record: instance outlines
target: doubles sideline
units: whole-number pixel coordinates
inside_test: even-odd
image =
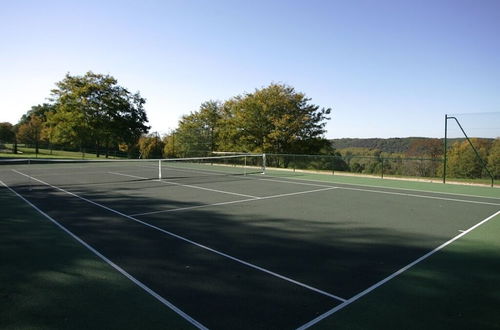
[[[296,330],[305,330],[349,305],[358,300],[379,287],[401,274],[422,261],[428,258],[434,254],[468,233],[499,215],[500,215],[500,210],[495,213],[489,216],[470,228],[456,236],[419,258],[407,265],[385,278],[345,301],[341,304],[335,307],[298,328]]]
[[[0,181],[1,184],[26,203],[74,239],[98,257],[146,292],[179,315],[187,321],[199,329],[209,329],[200,323],[176,306],[143,283],[119,266],[103,255],[90,245],[81,239],[68,229],[36,206],[2,181]]]

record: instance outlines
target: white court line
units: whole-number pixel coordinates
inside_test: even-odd
[[[268,196],[248,199],[232,201],[215,203],[209,204],[205,204],[193,206],[164,210],[154,211],[134,214],[130,216],[138,216],[155,214],[172,212],[188,210],[195,209],[204,208],[214,206],[233,204],[248,202],[276,198],[284,197],[288,196],[305,194],[323,191],[337,189],[337,187],[329,187],[325,188],[307,191],[298,192],[282,194]]]
[[[250,263],[237,258],[225,253],[196,242],[189,239],[166,230],[121,212],[78,195],[56,186],[52,185],[41,180],[23,173],[16,170],[12,171],[53,188],[87,202],[134,221],[159,231],[168,235],[219,255],[249,267],[263,272],[273,276],[297,285],[328,297],[344,302],[346,299],[340,297],[330,293],[321,290],[290,278],[271,271],[262,267]]]
[[[58,222],[29,201],[2,181],[0,183],[46,218],[81,244],[105,262],[127,278],[142,289],[179,315],[199,329],[209,329],[207,328],[177,307],[151,289],[143,283],[134,277],[122,268],[103,255],[87,243],[74,234],[69,230]]]
[[[347,306],[361,298],[397,276],[406,271],[410,268],[421,262],[455,241],[498,215],[500,215],[500,211],[497,212],[484,219],[472,227],[444,243],[411,263],[400,269],[394,273],[359,293],[330,310],[307,323],[296,329],[299,330],[303,330],[308,328],[316,324],[322,320]]]
[[[415,194],[403,193],[392,192],[376,190],[356,188],[339,187],[339,189],[366,192],[384,194],[404,196],[411,197],[419,198],[432,199],[448,201],[477,204],[487,205],[500,206],[500,203],[495,203],[478,201],[461,199],[449,198],[433,196],[419,195]]]
[[[282,183],[286,183],[298,185],[316,186],[321,187],[335,187],[331,185],[318,184],[314,183],[309,183],[290,181],[286,181],[288,180],[283,181],[283,180],[272,179],[258,178],[257,180],[261,181],[265,181]]]
[[[434,199],[441,200],[459,202],[477,204],[489,205],[500,206],[500,203],[495,203],[478,201],[462,199],[450,198],[445,197],[431,196],[397,192],[377,190],[356,188],[338,186],[334,186],[340,189],[357,191],[375,193],[395,195],[420,198]],[[328,187],[328,185],[315,184],[309,183],[298,182],[277,180],[271,179],[260,179],[258,180],[286,183],[304,185],[308,185],[323,186]],[[422,192],[432,193],[439,194],[448,194],[446,193],[435,192],[425,191],[419,191]],[[485,198],[487,199],[491,197],[473,196],[468,197]],[[378,187],[372,186],[375,188],[386,188],[384,187]],[[411,190],[409,189],[401,189],[404,190]],[[457,194],[449,194],[452,195],[459,195]],[[460,195],[463,196],[469,196],[467,195]],[[399,189],[397,188],[391,188],[394,189]],[[337,184],[342,184],[341,182]],[[490,199],[495,199],[494,197]]]
[[[336,184],[361,187],[380,188],[394,190],[400,190],[418,192],[430,193],[448,195],[480,198],[491,199],[496,199],[500,200],[500,197],[482,196],[466,194],[455,193],[447,192],[441,192],[425,190],[417,189],[405,188],[387,187],[372,185],[361,184],[349,183],[335,182],[331,182],[332,184]],[[324,182],[326,181],[319,180],[299,178],[294,177],[284,181],[282,180],[273,180],[277,182],[282,182],[291,183],[291,180],[297,181],[318,182]],[[265,174],[269,177],[277,178],[279,179],[280,177]],[[500,189],[500,188],[492,188],[495,189]]]
[[[166,184],[170,184],[178,186],[186,187],[191,188],[203,190],[220,193],[225,194],[235,195],[236,196],[247,197],[255,199],[261,198],[260,197],[249,195],[220,190],[203,187],[192,185],[182,184],[174,182],[169,181],[167,182],[159,180],[155,180]],[[130,177],[140,179],[149,179],[143,177],[115,172],[107,172],[114,175],[116,175]]]

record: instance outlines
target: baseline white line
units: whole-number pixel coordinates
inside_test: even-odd
[[[86,248],[132,282],[166,306],[190,323],[199,329],[209,329],[200,323],[187,314],[140,281],[134,277],[122,268],[103,255],[90,245],[77,236],[57,221],[10,187],[1,180],[0,183],[38,212]]]
[[[169,181],[167,182],[159,180],[156,180],[165,184],[169,184],[179,186],[208,191],[220,193],[224,194],[228,194],[237,196],[246,197],[257,199],[260,197],[255,196],[225,191],[214,189],[203,187],[192,185],[183,184]],[[114,175],[116,175],[130,177],[140,179],[148,179],[143,177],[132,175],[116,172],[107,172]]]
[[[361,298],[379,287],[397,276],[401,274],[422,261],[426,259],[463,236],[485,223],[497,216],[500,215],[500,211],[497,212],[484,219],[472,227],[444,243],[439,246],[411,263],[400,269],[394,273],[345,301],[341,304],[321,315],[312,320],[296,329],[299,330],[303,330],[308,328],[314,325],[322,320],[347,306]]]
[[[397,195],[411,197],[433,199],[443,200],[450,201],[468,203],[488,205],[500,206],[500,203],[496,203],[479,201],[452,198],[433,196],[422,195],[406,193],[387,191],[368,189],[346,187],[338,186],[334,186],[340,189],[351,190],[356,191],[376,193],[384,194]],[[323,186],[327,187],[328,185],[315,184],[289,181],[278,180],[270,179],[257,179],[259,180],[286,183],[302,185],[306,185]],[[445,193],[426,191],[419,191],[422,192],[438,194],[447,194],[449,193]],[[469,197],[484,198],[488,198],[490,197],[476,196],[470,196]],[[372,186],[375,188],[386,188],[384,187],[380,187]],[[450,195],[457,195],[459,194],[448,194]],[[401,189],[404,190],[411,190],[409,189]],[[390,188],[393,189],[399,189],[397,188]],[[460,195],[463,196],[469,196],[467,195]],[[342,182],[337,184],[343,184]],[[495,197],[490,199],[496,199]]]
[[[313,190],[298,192],[282,194],[255,198],[225,202],[221,202],[209,204],[205,204],[193,206],[164,210],[155,211],[133,214],[130,216],[138,216],[155,214],[172,212],[188,210],[195,209],[203,208],[207,207],[224,205],[241,203],[255,201],[268,199],[284,197],[288,196],[304,194],[317,192],[335,189],[338,187],[331,187],[327,188]]]
[[[60,191],[92,204],[129,219],[159,231],[168,235],[196,246],[242,264],[249,267],[263,272],[273,276],[297,285],[328,297],[344,302],[346,299],[340,297],[329,293],[282,275],[261,267],[242,260],[220,251],[214,249],[184,237],[161,228],[116,210],[78,195],[56,186],[52,185],[41,180],[13,169],[14,172],[32,179]]]

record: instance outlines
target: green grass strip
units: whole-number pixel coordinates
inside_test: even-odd
[[[267,174],[286,178],[302,180],[309,180],[366,186],[385,188],[417,190],[440,193],[461,194],[482,197],[487,197],[500,198],[500,188],[496,187],[481,186],[462,184],[445,184],[434,182],[426,182],[406,180],[385,179],[357,176],[337,175],[316,173],[298,172],[294,173],[290,171],[278,171],[271,169],[267,169]]]
[[[0,203],[1,207],[0,230],[0,328],[5,329],[168,329],[193,329],[190,324],[138,287],[54,225],[27,204],[3,187],[0,190]]]

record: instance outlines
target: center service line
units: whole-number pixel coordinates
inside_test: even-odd
[[[264,268],[242,260],[194,241],[161,228],[118,211],[106,206],[93,201],[84,197],[80,196],[56,186],[50,184],[39,179],[30,176],[16,170],[12,170],[19,174],[63,192],[70,195],[102,208],[124,217],[171,236],[189,243],[214,253],[252,268],[289,282],[310,290],[337,300],[343,302],[347,301],[347,300],[338,296],[313,287],[280,274],[276,273]]]

